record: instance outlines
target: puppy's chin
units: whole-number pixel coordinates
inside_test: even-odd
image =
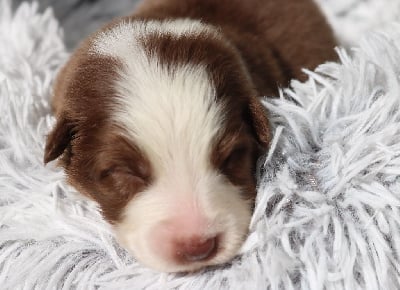
[[[235,257],[247,234],[251,215],[251,203],[243,200],[240,188],[231,184],[221,176],[215,175],[208,178],[187,189],[179,189],[179,185],[172,186],[169,182],[160,182],[133,198],[125,209],[121,221],[115,225],[116,236],[119,242],[143,264],[158,271],[167,272],[179,272],[194,271],[207,266],[225,263]],[[192,194],[183,194],[188,192]]]

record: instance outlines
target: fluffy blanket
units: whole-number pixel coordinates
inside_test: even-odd
[[[43,167],[42,160],[45,136],[53,123],[48,100],[54,75],[67,56],[59,27],[50,10],[38,14],[36,5],[24,4],[13,14],[9,0],[0,1],[0,289],[11,289],[218,289],[400,289],[400,283],[400,78],[400,26],[394,24],[382,31],[368,35],[351,53],[338,48],[341,62],[321,65],[306,83],[293,82],[291,88],[283,90],[279,99],[265,99],[264,103],[270,112],[275,134],[272,147],[259,171],[260,184],[256,207],[250,227],[251,232],[240,254],[232,263],[193,274],[161,274],[140,266],[133,258],[117,245],[108,225],[102,220],[95,204],[80,199],[74,190],[65,183],[62,171],[52,166]],[[377,4],[385,2],[392,15],[397,0],[376,0]],[[334,13],[327,12],[333,24],[337,19]]]

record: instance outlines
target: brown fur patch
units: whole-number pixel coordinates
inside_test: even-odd
[[[85,132],[85,136],[81,136],[74,140],[72,147],[76,149],[76,155],[71,159],[71,163],[67,168],[69,182],[94,200],[98,202],[105,218],[112,223],[117,222],[121,217],[121,213],[128,202],[140,191],[150,184],[152,176],[150,163],[146,159],[134,145],[121,136],[121,130],[113,128],[104,127],[99,130],[94,130],[89,132]]]
[[[72,59],[58,77],[55,89],[56,102],[55,107],[58,117],[56,125],[48,137],[45,152],[45,159],[46,163],[62,155],[61,164],[65,169],[69,182],[81,192],[98,202],[105,218],[110,222],[118,221],[122,210],[133,195],[149,183],[151,176],[150,165],[138,149],[124,139],[122,130],[110,122],[110,109],[116,96],[113,90],[113,82],[116,77],[116,69],[120,64],[114,59],[90,55],[85,51]]]

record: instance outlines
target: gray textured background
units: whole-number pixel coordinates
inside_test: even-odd
[[[65,40],[68,47],[70,49],[74,48],[80,40],[95,30],[104,23],[117,16],[129,15],[134,9],[135,5],[141,0],[37,0],[42,11],[48,7],[51,7],[54,11],[56,17],[60,22],[65,32]],[[27,0],[12,0],[14,8],[19,6],[20,2],[24,2]],[[32,0],[27,1],[32,2]]]
[[[39,3],[41,12],[48,7],[52,8],[64,31],[65,41],[67,47],[71,50],[85,37],[92,32],[96,30],[103,24],[116,17],[121,16],[128,15],[134,11],[136,5],[143,0],[35,0],[11,0],[15,9],[24,1],[34,1]],[[386,17],[381,13],[384,0],[316,0],[328,13],[335,22],[336,26],[341,32],[341,38],[346,42],[351,42],[359,38],[357,34],[362,34],[367,27],[363,27],[362,20],[359,24],[359,19],[365,19],[371,13],[370,10],[376,10],[376,13],[372,13],[375,20],[374,24],[384,21]],[[369,24],[368,20],[364,25]],[[354,23],[358,24],[358,29]],[[345,32],[350,29],[349,33]],[[380,25],[374,25],[375,27]],[[387,11],[388,9],[382,10]]]

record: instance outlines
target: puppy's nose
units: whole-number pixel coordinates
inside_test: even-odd
[[[192,262],[205,260],[210,257],[214,254],[217,248],[217,237],[207,238],[196,237],[192,237],[192,238],[182,241],[177,244],[177,250],[178,256],[182,259],[188,262]]]

